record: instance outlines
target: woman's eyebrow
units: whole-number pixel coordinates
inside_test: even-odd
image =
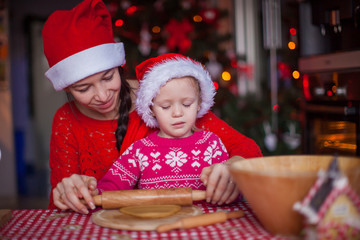
[[[88,83],[84,83],[82,84],[78,83],[77,85],[75,82],[75,85],[74,83],[72,87],[76,88],[79,87],[85,86],[89,84]],[[104,73],[102,76],[102,77],[107,75],[107,74],[113,70],[114,69],[110,69],[105,72]]]
[[[83,83],[85,84],[75,84],[71,87],[75,88],[82,87],[90,84],[87,83]]]
[[[101,76],[104,76],[108,74],[110,72],[114,70],[115,69],[108,69],[110,70],[105,71],[103,75]]]

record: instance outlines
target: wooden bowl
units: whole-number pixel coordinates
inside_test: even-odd
[[[233,178],[256,215],[266,230],[273,234],[288,235],[299,235],[303,226],[303,216],[292,208],[296,201],[302,201],[316,181],[317,177],[317,172],[321,169],[327,170],[330,163],[334,158],[333,156],[301,155],[285,156],[276,156],[248,159],[235,162],[230,166],[230,171]],[[338,159],[340,169],[348,176],[351,187],[360,195],[360,158],[354,157],[344,157],[340,156]]]

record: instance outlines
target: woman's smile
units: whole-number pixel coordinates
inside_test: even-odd
[[[98,104],[97,105],[99,109],[104,110],[105,110],[112,106],[114,101],[114,97],[112,97],[105,102]]]

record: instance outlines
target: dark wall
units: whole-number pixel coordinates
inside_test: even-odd
[[[54,11],[60,9],[70,9],[80,2],[82,0],[63,0],[59,1],[55,0],[9,0],[9,14],[10,36],[11,71],[11,84],[12,94],[13,112],[14,126],[15,130],[21,130],[26,129],[28,122],[29,107],[27,103],[29,102],[29,57],[28,55],[29,51],[28,47],[29,45],[26,33],[27,31],[27,23],[29,17],[34,18],[45,19]]]
[[[301,56],[306,56],[330,53],[342,51],[347,51],[360,50],[360,0],[345,0],[341,1],[337,0],[308,0],[299,4],[300,47],[301,51]]]
[[[8,0],[9,18],[9,32],[10,54],[10,84],[12,100],[13,125],[14,129],[14,141],[16,168],[18,194],[26,196],[37,194],[40,189],[42,194],[46,194],[45,182],[49,182],[47,166],[34,167],[39,160],[39,155],[35,149],[42,145],[39,142],[35,137],[32,114],[33,99],[31,88],[33,82],[30,78],[30,71],[31,67],[30,56],[31,51],[29,33],[30,22],[36,19],[43,21],[55,10],[63,10],[72,8],[82,0],[63,0],[59,1],[55,0]],[[53,117],[49,115],[49,120]],[[39,189],[39,184],[43,187]]]

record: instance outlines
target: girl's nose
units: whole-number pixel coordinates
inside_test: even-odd
[[[173,117],[179,117],[183,115],[183,111],[181,106],[177,104],[173,107],[173,111],[172,113]]]

